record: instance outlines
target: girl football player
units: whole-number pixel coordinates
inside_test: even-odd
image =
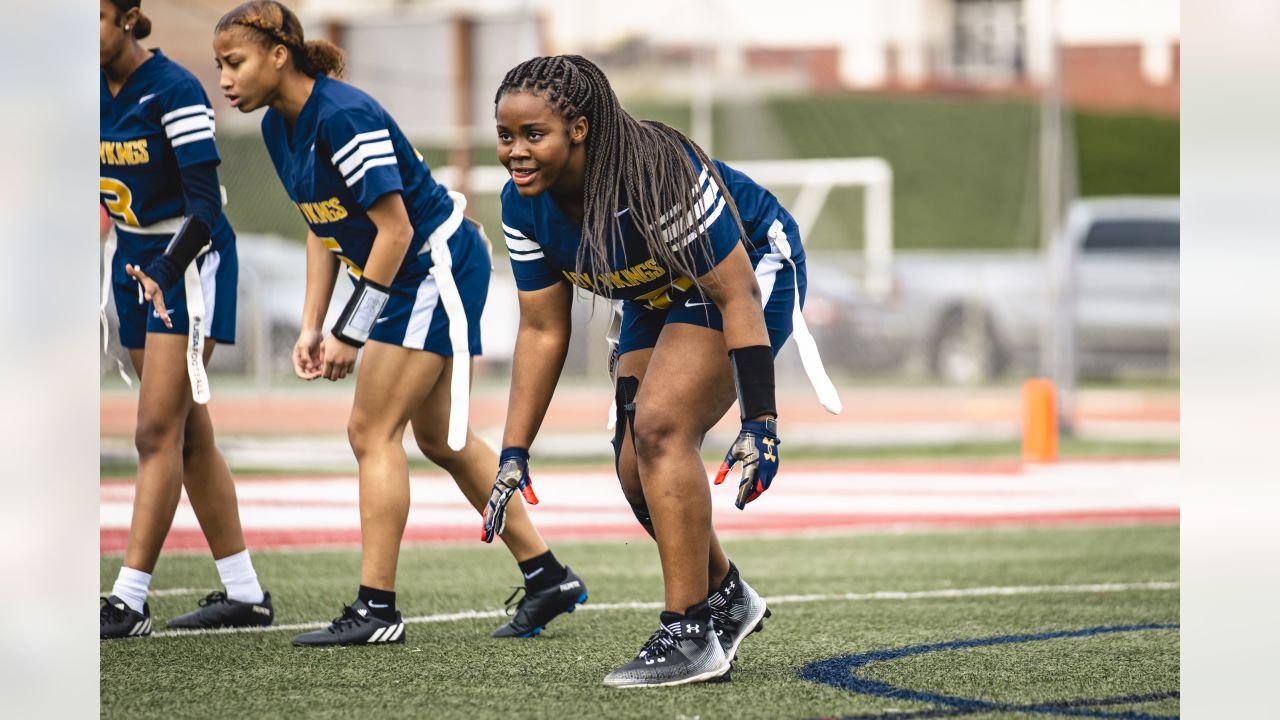
[[[639,522],[658,543],[665,585],[665,607],[657,630],[634,659],[603,679],[611,687],[672,685],[725,676],[743,638],[760,627],[770,611],[726,556],[712,528],[710,495],[699,452],[703,437],[737,399],[742,426],[715,481],[718,485],[737,461],[744,463],[736,505],[741,510],[770,486],[779,462],[773,371],[773,358],[794,328],[808,338],[798,309],[805,292],[805,256],[794,220],[769,192],[722,162],[714,161],[680,132],[660,123],[636,120],[623,110],[602,71],[584,57],[538,57],[510,69],[496,93],[497,152],[512,177],[502,192],[503,230],[519,291],[520,321],[500,467],[484,517],[487,537],[502,526],[505,505],[516,489],[529,489],[528,452],[547,409],[565,357],[570,334],[570,307],[575,287],[623,302],[616,365],[616,467],[622,488]],[[831,385],[817,362],[814,384]]]
[[[489,249],[477,229],[462,216],[466,200],[440,186],[390,115],[372,97],[340,80],[344,57],[330,42],[305,40],[298,16],[277,1],[254,0],[229,11],[217,24],[213,43],[225,96],[243,113],[266,107],[262,125],[263,139],[282,183],[308,223],[306,292],[301,333],[294,351],[295,372],[300,378],[339,380],[355,372],[357,354],[364,347],[347,434],[359,464],[363,562],[357,598],[328,628],[294,637],[296,645],[337,645],[405,642],[404,625],[394,602],[398,553],[409,507],[409,477],[401,439],[409,423],[423,454],[450,473],[477,511],[485,506],[495,454],[466,427],[471,357],[480,353],[480,320],[491,271]],[[582,579],[557,561],[532,524],[524,507],[517,504],[503,538],[525,576],[525,592],[512,621],[495,631],[496,638],[537,635],[548,621],[587,599]],[[351,299],[327,335],[322,326],[340,266],[356,285]]]
[[[184,486],[216,561],[225,590],[209,594],[195,611],[168,621],[168,627],[192,628],[270,625],[274,615],[271,598],[259,585],[241,530],[234,482],[213,438],[203,366],[217,343],[234,343],[237,260],[234,232],[222,212],[213,111],[197,79],[156,49],[148,50],[138,42],[150,33],[151,23],[141,12],[139,0],[100,0],[100,198],[113,223],[105,254],[118,317],[120,339],[141,379],[135,440],[139,456],[138,477],[128,545],[121,570],[99,613],[101,639],[151,635],[152,623],[147,597],[151,576]]]

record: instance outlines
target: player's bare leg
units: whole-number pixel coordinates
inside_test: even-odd
[[[633,507],[644,504],[644,494],[634,448],[632,433],[628,431],[623,434],[621,449],[618,459],[618,475],[623,494]],[[717,590],[730,571],[729,560],[712,527],[709,542],[708,581],[707,593]],[[630,352],[618,358],[618,377],[635,377],[643,388],[644,376],[653,351],[649,348]]]
[[[396,606],[395,588],[399,553],[410,504],[409,475],[402,439],[408,422],[443,376],[445,360],[441,355],[370,340],[365,346],[356,379],[355,398],[348,425],[348,436],[359,465],[359,497],[362,543],[361,579],[357,597],[329,627],[295,636],[291,642],[297,646],[321,646],[405,642],[405,625]]]
[[[587,590],[582,580],[555,557],[535,527],[521,498],[513,498],[507,507],[504,531],[499,535],[515,559],[524,578],[524,594],[518,602],[512,619],[497,629],[492,636],[500,638],[530,637],[541,633],[548,623],[562,613],[570,612],[587,598]],[[447,438],[451,396],[450,376],[453,359],[445,360],[445,369],[430,395],[412,419],[415,439],[425,455],[450,474],[471,505],[481,514],[489,498],[498,462],[498,455],[469,429],[464,449],[456,451],[448,447]]]
[[[466,445],[460,450],[453,450],[448,446],[447,437],[451,399],[450,377],[453,359],[446,358],[439,379],[427,398],[414,414],[411,421],[416,442],[426,457],[450,474],[468,501],[477,511],[482,512],[489,496],[498,463],[497,454],[468,428]],[[547,552],[548,547],[534,526],[521,499],[514,498],[507,508],[505,530],[500,536],[517,561],[524,561]]]
[[[147,333],[145,350],[130,350],[130,356],[141,379],[135,440],[139,458],[133,510],[124,566],[148,574],[153,572],[161,547],[168,532],[180,498],[183,476],[183,441],[187,416],[193,403],[186,366],[187,335]]]
[[[359,465],[362,548],[361,585],[392,592],[395,587],[399,551],[410,504],[407,460],[402,443],[405,428],[442,376],[445,358],[437,354],[371,341],[365,346],[358,373],[354,402],[348,426],[348,437]]]
[[[706,599],[709,583],[711,527],[711,493],[699,450],[704,435],[733,404],[735,396],[723,335],[716,330],[675,322],[664,328],[648,364],[647,374],[663,381],[642,384],[636,398],[635,438],[639,473],[646,501],[653,521],[663,570],[666,609],[678,613]]]
[[[244,551],[246,546],[240,521],[235,484],[227,464],[215,442],[213,426],[208,407],[193,403],[188,414],[183,442],[183,486],[215,559],[221,559]],[[206,365],[212,355],[215,342],[211,338],[206,340],[205,359]]]
[[[215,442],[213,426],[208,407],[194,403],[187,417],[183,449],[184,465],[183,486],[215,560],[225,590],[211,593],[192,611],[170,619],[167,628],[202,629],[224,627],[258,627],[273,624],[274,610],[270,596],[260,585],[245,542],[240,520],[235,484],[228,466]],[[215,342],[208,338],[205,349],[205,364],[209,363]]]

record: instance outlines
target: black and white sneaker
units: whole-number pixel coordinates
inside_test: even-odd
[[[588,599],[588,590],[581,579],[566,565],[566,578],[559,584],[535,593],[526,593],[513,606],[513,600],[526,588],[518,586],[505,602],[509,614],[514,610],[514,616],[512,620],[495,630],[491,637],[498,638],[527,638],[539,635],[549,622],[561,613],[571,613]]]
[[[603,680],[605,687],[659,687],[714,680],[727,676],[732,666],[715,634],[714,621],[709,617],[701,620],[688,614],[684,617],[672,612],[662,612],[660,628],[647,641],[633,660],[608,674]]]
[[[405,627],[398,610],[394,623],[375,617],[364,602],[358,600],[351,605],[344,607],[342,615],[336,619],[326,628],[298,635],[291,640],[294,646],[342,646],[380,644],[403,644],[405,640]]]
[[[272,624],[274,617],[274,610],[269,592],[264,594],[263,600],[258,603],[249,603],[229,599],[224,591],[214,591],[198,602],[198,609],[169,620],[166,624],[167,629],[196,629],[215,628],[264,627]]]
[[[143,612],[139,613],[131,608],[119,597],[114,595],[101,599],[100,618],[100,639],[114,639],[151,636],[153,630],[149,604],[144,603]]]
[[[711,608],[715,629],[724,653],[731,661],[735,659],[740,644],[750,634],[763,630],[764,620],[772,615],[771,611],[758,593],[740,578],[736,567],[731,565],[731,570],[719,589],[708,596],[707,603]]]

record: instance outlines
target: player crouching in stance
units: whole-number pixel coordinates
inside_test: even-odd
[[[491,270],[488,246],[474,225],[464,220],[465,199],[439,184],[389,114],[371,96],[337,79],[344,61],[340,50],[327,41],[305,41],[298,16],[278,2],[254,0],[227,12],[215,29],[214,47],[224,93],[242,113],[268,107],[262,122],[263,138],[282,184],[308,223],[306,292],[301,333],[294,350],[295,373],[301,378],[339,380],[354,372],[358,352],[364,347],[347,434],[359,464],[362,566],[357,598],[328,628],[294,637],[295,646],[405,643],[405,628],[395,598],[398,553],[409,510],[409,475],[401,438],[410,423],[423,454],[450,473],[477,512],[485,505],[496,457],[467,427],[470,357],[480,354],[480,322]],[[516,507],[503,539],[525,575],[527,596],[513,620],[494,634],[499,637],[536,635],[549,621],[587,598],[582,580],[558,562],[535,529],[524,507]],[[328,335],[322,327],[340,265],[356,284],[352,297]]]
[[[141,14],[140,0],[100,0],[100,188],[102,204],[113,221],[104,256],[111,272],[104,281],[113,291],[121,341],[141,379],[135,439],[140,461],[127,552],[110,596],[101,600],[100,639],[149,636],[153,628],[147,597],[151,576],[184,487],[214,556],[225,590],[209,594],[194,611],[168,621],[169,628],[270,626],[275,615],[270,597],[259,585],[241,530],[233,478],[215,443],[207,405],[208,388],[204,368],[216,342],[234,343],[237,260],[234,232],[222,212],[212,107],[196,78],[157,50],[145,50],[138,41],[150,33],[150,21]]]
[[[520,318],[502,460],[485,519],[486,532],[502,529],[503,507],[515,490],[529,488],[528,451],[547,409],[568,348],[573,285],[623,303],[617,365],[615,458],[622,489],[639,522],[658,543],[665,586],[665,608],[657,630],[632,661],[606,676],[604,684],[613,687],[673,685],[724,677],[744,637],[761,627],[770,610],[726,556],[711,525],[711,496],[699,452],[703,436],[738,399],[742,426],[716,482],[739,460],[744,464],[737,505],[741,509],[768,488],[779,466],[772,358],[787,338],[805,286],[804,256],[794,221],[770,193],[739,172],[710,158],[682,133],[660,123],[635,120],[622,109],[604,74],[579,55],[530,59],[508,72],[496,94],[497,151],[512,178],[502,192],[503,229],[519,291]]]

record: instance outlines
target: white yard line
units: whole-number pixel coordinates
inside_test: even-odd
[[[880,600],[899,601],[972,597],[1071,593],[1112,593],[1116,592],[1177,590],[1181,586],[1176,580],[1133,583],[1111,583],[964,588],[917,591],[884,591],[857,593],[772,596],[764,598],[769,605],[820,602],[854,602]],[[313,630],[328,626],[326,621],[275,625],[264,628],[240,628],[201,630],[176,630],[155,632],[153,637],[185,637],[214,634],[231,634]],[[504,610],[466,610],[460,612],[404,617],[403,622],[407,624],[454,622],[469,620],[501,618],[507,616]],[[648,610],[663,608],[663,602],[632,602],[589,604],[579,606],[578,611]],[[174,595],[183,594],[176,589],[161,592]]]

